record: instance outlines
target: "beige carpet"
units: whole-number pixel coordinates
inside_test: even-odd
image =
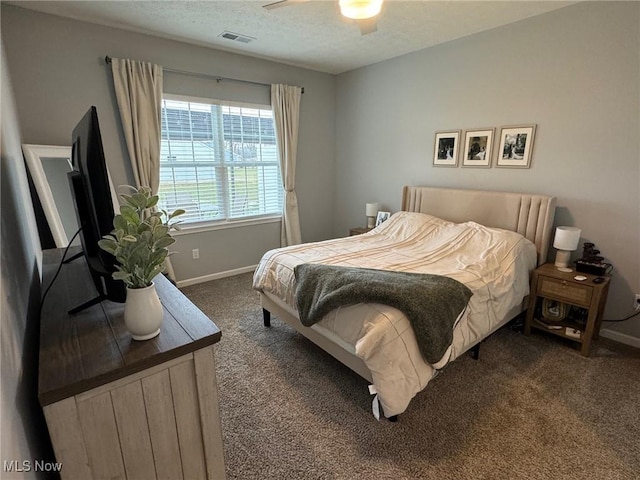
[[[251,273],[184,288],[183,292],[222,329],[222,340],[216,347],[217,370],[228,479],[640,479],[640,351],[605,340],[597,342],[590,358],[584,358],[565,341],[541,333],[525,336],[506,326],[482,344],[478,362],[467,354],[452,363],[415,398],[397,423],[374,420],[366,382],[275,317],[270,328],[264,328],[257,296],[251,289]]]

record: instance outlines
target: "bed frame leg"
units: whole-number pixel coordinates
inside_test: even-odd
[[[271,317],[271,313],[267,310],[263,308],[263,322],[265,327],[270,327],[271,325],[271,321],[270,323]]]
[[[398,421],[398,415],[392,415],[394,416],[388,417],[388,419],[389,421],[394,423]]]
[[[478,360],[479,359],[480,343],[478,343],[471,349],[472,357],[474,360]]]

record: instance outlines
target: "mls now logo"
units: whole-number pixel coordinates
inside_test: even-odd
[[[33,462],[29,460],[17,461],[19,460],[3,460],[3,471],[7,473],[15,473],[30,472],[34,471],[39,472],[60,472],[62,468],[62,463],[46,462],[41,460],[37,460]]]

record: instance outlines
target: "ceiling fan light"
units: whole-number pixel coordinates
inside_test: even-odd
[[[339,4],[342,15],[348,18],[359,20],[374,17],[380,13],[383,0],[339,0]]]

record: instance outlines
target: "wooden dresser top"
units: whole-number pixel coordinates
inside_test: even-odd
[[[71,309],[95,297],[96,292],[85,261],[82,257],[62,266],[58,277],[46,297],[42,306],[40,330],[39,385],[38,397],[42,406],[47,405],[146,369],[218,342],[221,337],[221,330],[161,274],[155,278],[156,288],[164,309],[164,316],[160,334],[153,339],[144,341],[133,341],[124,324],[124,304],[106,301],[73,315],[66,313]],[[50,283],[62,257],[63,249],[53,249],[43,252],[43,292]],[[70,251],[67,257],[75,253]]]

